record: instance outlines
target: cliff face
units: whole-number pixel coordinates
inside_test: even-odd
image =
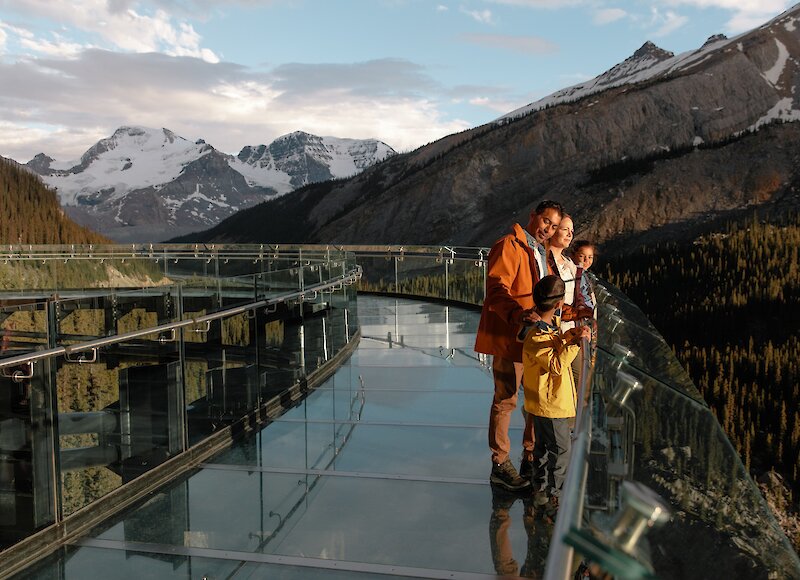
[[[505,232],[512,221],[526,223],[529,210],[545,197],[560,200],[576,220],[578,233],[606,241],[667,225],[687,224],[777,198],[797,199],[792,184],[797,180],[798,165],[793,145],[798,136],[795,127],[778,122],[799,120],[800,46],[800,6],[752,32],[731,40],[715,38],[696,52],[672,57],[647,45],[624,63],[632,71],[638,59],[647,58],[645,75],[638,69],[635,83],[620,84],[618,66],[595,80],[594,85],[561,93],[581,97],[575,101],[547,99],[547,108],[529,107],[495,122],[436,142],[407,155],[396,156],[347,181],[323,188],[309,187],[282,201],[281,213],[303,208],[304,227],[296,232],[297,240],[348,243],[443,243],[485,246]],[[271,241],[269,220],[264,224],[262,211],[260,234],[251,240]]]

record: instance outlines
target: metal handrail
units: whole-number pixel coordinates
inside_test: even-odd
[[[119,343],[132,339],[147,335],[170,331],[189,326],[196,325],[231,316],[263,307],[268,307],[292,300],[303,298],[310,291],[321,292],[336,287],[341,284],[352,284],[361,278],[361,268],[358,266],[349,273],[337,276],[327,281],[293,292],[269,299],[262,300],[181,321],[163,324],[77,344],[48,349],[6,358],[0,360],[0,368],[16,366],[32,361],[36,361],[61,355],[69,355]]]
[[[16,245],[0,246],[0,261],[13,260],[94,260],[117,259],[161,259],[165,258],[192,259],[210,258],[235,259],[271,259],[299,257],[310,259],[322,258],[329,259],[331,252],[352,253],[362,257],[440,257],[444,254],[455,260],[484,260],[488,250],[482,247],[439,246],[375,245],[280,245],[260,244],[227,246],[207,245],[142,244],[120,245],[82,245],[78,246]]]
[[[591,414],[587,413],[589,390],[589,375],[591,370],[590,341],[584,337],[581,342],[582,362],[578,393],[579,406],[576,412],[575,430],[572,453],[562,493],[562,500],[555,523],[545,568],[544,580],[569,580],[574,549],[565,543],[564,539],[574,522],[579,522],[583,512],[585,490],[588,472],[588,455],[591,442]],[[580,498],[580,501],[567,501],[569,498]]]

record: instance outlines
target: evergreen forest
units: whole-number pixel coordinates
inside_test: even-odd
[[[792,486],[796,497],[800,489],[800,360],[800,277],[798,255],[800,244],[800,216],[796,215],[761,222],[754,217],[744,222],[728,224],[727,230],[682,243],[670,243],[642,248],[630,254],[608,260],[598,273],[628,295],[645,313],[671,346],[739,452],[747,468],[755,475],[771,470],[781,473]]]
[[[0,157],[0,214],[3,218],[0,222],[0,241],[6,244],[68,244],[110,243],[107,239],[84,227],[78,225],[66,217],[60,206],[56,193],[45,185],[38,176],[10,160]]]

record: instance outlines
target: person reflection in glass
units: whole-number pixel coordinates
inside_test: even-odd
[[[519,576],[527,578],[542,578],[551,537],[553,532],[554,514],[548,510],[548,505],[536,501],[534,496],[527,494],[523,496],[509,492],[494,484],[492,484],[492,511],[489,524],[490,545],[494,567],[497,574],[502,575]],[[524,561],[521,568],[514,557],[510,537],[510,531],[512,527],[512,508],[517,499],[522,502],[523,511],[522,519],[527,538],[527,548]]]

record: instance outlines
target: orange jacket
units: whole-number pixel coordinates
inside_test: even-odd
[[[528,245],[525,232],[519,224],[513,224],[512,233],[502,237],[493,245],[488,256],[488,264],[486,282],[486,295],[483,306],[476,339],[475,350],[480,353],[490,354],[518,362],[522,362],[522,343],[515,339],[520,327],[511,321],[516,313],[533,308],[532,288],[540,278],[534,251]]]

